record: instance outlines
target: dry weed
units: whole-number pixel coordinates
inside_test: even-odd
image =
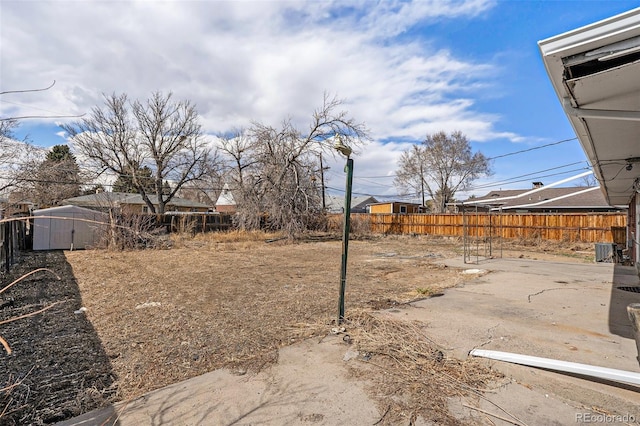
[[[362,361],[373,369],[354,368],[354,373],[360,376],[364,375],[371,384],[371,389],[379,404],[380,412],[385,413],[378,424],[413,424],[418,416],[435,423],[456,424],[460,422],[449,414],[448,399],[454,397],[479,398],[487,388],[503,376],[473,359],[461,360],[450,358],[446,355],[446,350],[428,338],[424,324],[393,319],[364,310],[355,310],[347,319],[346,326]]]
[[[193,240],[196,241],[219,243],[256,242],[266,242],[287,238],[284,233],[247,230],[231,230],[224,232],[213,232],[202,234],[198,234],[194,236]]]

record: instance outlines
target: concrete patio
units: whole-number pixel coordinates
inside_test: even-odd
[[[640,285],[635,268],[607,263],[595,264],[565,263],[517,259],[492,259],[473,264],[464,264],[461,259],[451,259],[444,262],[447,266],[468,269],[480,269],[477,278],[460,287],[447,290],[444,296],[427,299],[413,304],[413,309],[387,311],[387,315],[428,323],[428,335],[458,357],[464,358],[474,348],[495,350],[618,369],[636,373],[640,372],[637,349],[626,308],[629,303],[640,302],[640,294],[619,289],[621,287],[635,287]],[[563,401],[568,409],[556,411],[553,419],[560,424],[574,423],[580,407],[593,408],[640,421],[640,388],[624,384],[586,378],[497,361],[486,360],[495,368],[547,398]],[[535,417],[528,420],[534,424],[541,424]]]

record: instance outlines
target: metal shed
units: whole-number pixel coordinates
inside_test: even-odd
[[[33,250],[50,250],[63,249],[68,250],[83,249],[96,244],[101,236],[99,230],[108,222],[108,218],[104,213],[76,206],[67,205],[58,207],[37,210],[33,211],[34,220],[33,243]]]

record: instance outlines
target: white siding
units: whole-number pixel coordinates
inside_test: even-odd
[[[46,209],[37,210],[33,212],[34,218],[33,250],[83,249],[99,242],[101,222],[105,224],[108,220],[105,214],[96,211],[75,206],[63,206]]]

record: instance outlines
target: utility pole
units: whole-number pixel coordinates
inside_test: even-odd
[[[341,324],[344,320],[344,311],[347,265],[348,247],[350,228],[350,215],[352,188],[353,166],[353,161],[351,158],[347,158],[347,162],[345,167],[345,171],[347,175],[345,196],[344,213],[342,257],[341,268],[341,272],[339,300],[338,324]]]
[[[322,208],[324,213],[326,210],[326,198],[325,194],[326,188],[325,190],[324,175],[324,170],[322,157],[322,153],[319,154],[320,162],[321,181],[322,193]]]
[[[421,184],[421,188],[422,206],[424,210],[425,208],[425,197],[424,184],[423,165],[422,161],[420,161],[420,174]]]

